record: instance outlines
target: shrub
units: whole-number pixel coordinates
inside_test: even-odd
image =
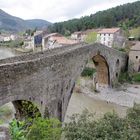
[[[86,77],[87,76],[92,77],[93,75],[96,71],[96,69],[87,67],[85,67],[85,68],[81,74],[81,76]]]
[[[25,136],[25,132],[24,128],[25,124],[24,122],[16,121],[18,120],[13,120],[10,124],[10,130],[11,140],[26,140]]]
[[[126,83],[124,82],[131,83],[132,82],[132,78],[129,74],[128,72],[121,72],[119,76],[118,82],[119,81],[121,83]]]
[[[33,125],[30,128],[29,133],[27,135],[27,139],[30,140],[59,140],[61,136],[61,124],[59,120],[55,119],[49,119],[37,118],[33,121]]]
[[[135,73],[137,74],[133,74],[132,77],[133,81],[136,82],[140,82],[140,73]]]
[[[136,104],[135,104],[133,108],[129,109],[125,118],[120,118],[115,112],[113,113],[106,113],[103,118],[102,118],[98,120],[94,120],[93,115],[90,115],[89,112],[84,112],[80,115],[78,114],[73,115],[70,122],[65,124],[64,129],[65,138],[68,140],[139,140],[140,136],[140,105]]]
[[[21,121],[13,120],[10,124],[10,129],[11,139],[14,140],[59,140],[61,136],[61,124],[59,120],[55,119],[50,119],[46,118],[46,119],[41,118],[37,118],[33,119],[31,118],[27,118],[29,119],[25,121]]]

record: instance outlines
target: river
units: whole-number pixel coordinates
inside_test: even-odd
[[[126,113],[127,108],[116,104],[106,102],[106,101],[99,100],[92,98],[87,95],[80,93],[73,93],[73,94],[69,103],[69,104],[66,115],[65,121],[69,120],[67,116],[71,116],[74,113],[82,113],[82,111],[86,109],[90,112],[95,114],[96,118],[102,117],[105,114],[103,113],[115,111],[119,114],[119,116],[123,117]],[[0,59],[2,59],[15,56],[16,55],[15,53],[12,49],[1,47],[0,50]],[[9,103],[2,107],[3,108],[8,108],[13,109],[11,103]],[[1,107],[0,110],[1,111]],[[1,115],[1,112],[0,113]],[[9,118],[8,119],[9,121]]]

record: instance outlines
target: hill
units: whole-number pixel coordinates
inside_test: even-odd
[[[39,19],[33,19],[31,20],[24,20],[26,21],[26,25],[31,28],[37,28],[35,27],[40,28],[44,28],[48,26],[49,25],[51,25],[51,23],[45,20]]]
[[[53,32],[59,32],[59,33],[67,35],[69,32],[69,34],[74,32],[93,28],[106,27],[117,27],[117,26],[121,27],[125,29],[127,28],[136,27],[140,25],[140,1],[135,2],[118,6],[117,7],[102,11],[100,11],[94,14],[89,15],[91,16],[86,16],[79,19],[74,19],[62,22],[56,23],[52,26],[50,27],[50,31]]]
[[[24,20],[20,18],[13,16],[7,13],[0,9],[0,31],[16,32],[23,31],[27,29],[39,28],[40,30],[40,28],[49,27],[47,26],[51,24],[51,23],[47,21],[39,19],[28,20]]]

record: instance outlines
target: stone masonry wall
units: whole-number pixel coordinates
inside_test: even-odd
[[[99,54],[105,58],[107,62],[109,67],[110,81],[111,81],[110,86],[113,86],[113,82],[117,80],[116,74],[120,72],[121,70],[125,69],[127,57],[125,54],[100,44],[85,45],[79,44],[81,45],[70,46],[67,48],[63,48],[55,49],[49,52],[47,51],[40,53],[33,54],[2,60],[0,62],[0,106],[8,102],[18,100],[27,100],[32,102],[36,104],[42,114],[42,116],[46,116],[46,112],[49,112],[50,116],[56,117],[63,121],[71,95],[72,94],[76,79],[79,77],[84,68],[86,64],[88,59],[93,57]]]

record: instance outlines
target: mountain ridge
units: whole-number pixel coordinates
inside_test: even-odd
[[[39,29],[46,28],[53,23],[48,22],[48,21],[40,19],[33,19],[25,20],[21,18],[17,17],[14,16],[9,14],[10,13],[7,13],[1,9],[0,10],[0,31],[15,32],[25,31],[27,29],[32,29],[37,28]]]
[[[120,27],[124,29],[124,30],[128,30],[129,28],[138,27],[140,26],[140,1],[136,1],[136,2],[129,3],[118,6],[101,11],[95,13],[88,16],[84,16],[80,18],[67,20],[68,21],[59,22],[55,23],[49,28],[50,32],[58,32],[64,35],[69,35],[74,32],[79,31],[83,31],[88,29],[97,28],[103,28]]]

